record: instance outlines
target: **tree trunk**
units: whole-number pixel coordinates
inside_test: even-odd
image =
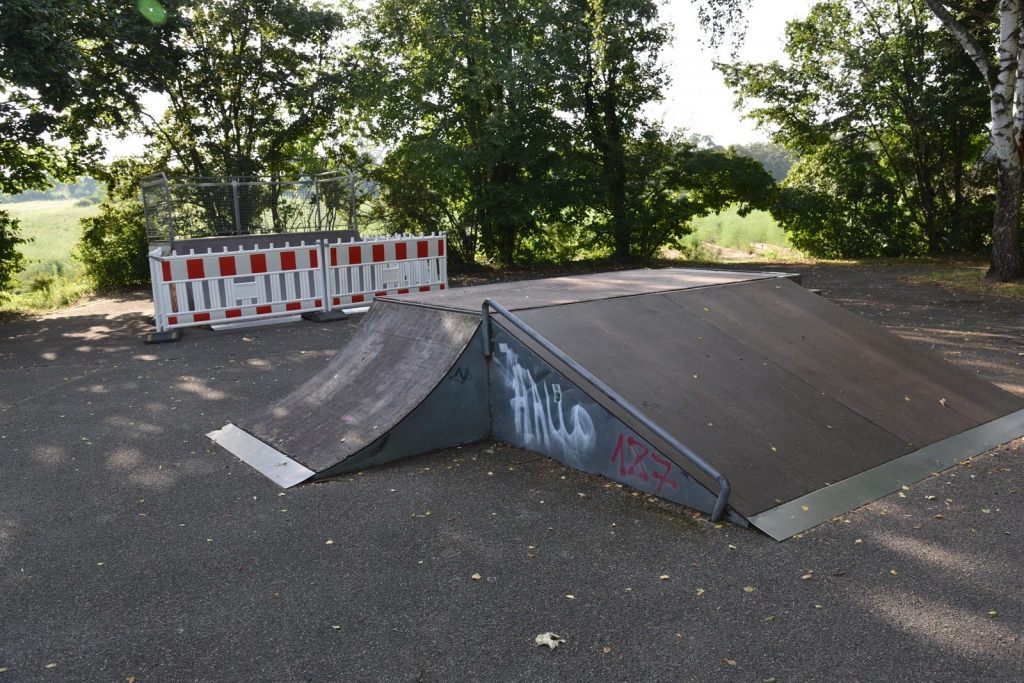
[[[991,264],[987,276],[1005,282],[1024,275],[1024,257],[1021,247],[1022,175],[1020,164],[1008,164],[1000,159],[997,163],[997,202],[992,239]]]
[[[994,219],[991,262],[988,277],[1006,281],[1024,276],[1024,258],[1020,238],[1022,195],[1020,128],[1024,121],[1024,94],[1017,90],[1018,83],[1024,84],[1024,53],[1021,42],[1021,0],[1000,0],[997,15],[989,18],[999,26],[998,41],[995,51],[997,65],[994,69],[990,61],[991,47],[983,44],[962,24],[954,18],[949,9],[956,4],[938,0],[924,0],[945,27],[960,43],[982,74],[989,88],[992,121],[991,132],[992,149],[997,161],[997,206]]]

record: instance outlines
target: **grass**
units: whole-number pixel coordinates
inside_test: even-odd
[[[751,245],[762,244],[789,248],[784,231],[767,212],[755,211],[744,217],[739,216],[735,206],[721,213],[693,220],[693,235],[702,242],[737,250],[755,251]]]
[[[76,200],[22,202],[0,205],[2,209],[20,222],[20,236],[31,241],[19,247],[28,260],[25,270],[17,275],[20,286],[10,299],[0,302],[0,312],[9,315],[23,315],[70,306],[81,297],[90,293],[90,288],[81,276],[80,267],[71,260],[71,250],[81,234],[79,219],[96,214],[96,205],[85,207],[75,206]]]
[[[1010,282],[1004,283],[984,278],[988,268],[988,263],[984,265],[967,265],[959,266],[952,270],[937,271],[917,276],[907,277],[908,281],[914,283],[931,283],[948,290],[952,290],[995,295],[1017,300],[1024,300],[1024,285],[1020,282]]]
[[[731,207],[721,213],[693,220],[691,234],[680,239],[675,247],[665,249],[664,253],[670,257],[703,262],[783,261],[805,260],[804,255],[789,244],[784,231],[767,212],[755,211],[744,217],[739,216],[737,207]]]
[[[20,221],[20,233],[23,238],[33,238],[32,242],[21,246],[21,251],[28,259],[69,263],[71,250],[81,234],[79,219],[97,214],[97,206],[77,207],[74,199],[57,201],[40,201],[4,204],[0,208]]]

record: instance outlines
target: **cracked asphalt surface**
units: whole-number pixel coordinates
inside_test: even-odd
[[[203,434],[281,397],[315,373],[341,347],[358,322],[284,324],[222,332],[192,329],[181,343],[144,347],[146,299],[138,295],[0,326],[0,683],[15,681],[569,681],[1007,681],[1024,679],[1024,512],[1024,446],[1016,441],[780,544],[754,530],[715,525],[699,515],[498,442],[441,451],[315,485],[283,491],[209,441]],[[1011,391],[1024,395],[1024,304],[988,296],[948,292],[903,280],[915,267],[795,267],[828,298]],[[551,630],[567,640],[554,651],[534,646],[534,636]]]

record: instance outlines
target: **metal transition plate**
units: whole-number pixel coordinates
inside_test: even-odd
[[[1005,443],[1024,436],[1024,410],[1020,410],[941,441],[761,513],[748,518],[749,522],[775,539],[781,541],[882,497],[967,459],[979,455]]]
[[[241,460],[272,480],[283,488],[287,488],[297,485],[315,474],[314,472],[262,442],[229,422],[224,428],[208,433],[206,436],[226,449]]]

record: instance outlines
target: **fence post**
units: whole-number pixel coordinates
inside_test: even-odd
[[[313,178],[314,186],[314,192],[316,207],[317,230],[322,231],[323,229],[321,213],[320,198],[318,175],[314,174]]]
[[[147,254],[150,268],[154,307],[154,325],[158,333],[164,333],[168,331],[168,317],[166,296],[160,259],[162,255],[161,250],[157,248]]]
[[[352,223],[354,230],[358,231],[358,218],[356,208],[355,181],[355,176],[350,171],[351,187],[352,192],[351,195],[351,201]]]
[[[237,188],[237,177],[232,177],[231,186],[232,184],[233,201],[235,225],[237,235],[241,235],[242,233],[241,221]]]
[[[328,287],[328,257],[330,249],[325,240],[317,240],[318,248],[320,255],[320,269],[323,304],[322,308],[325,313],[330,312],[331,308],[331,294]]]

